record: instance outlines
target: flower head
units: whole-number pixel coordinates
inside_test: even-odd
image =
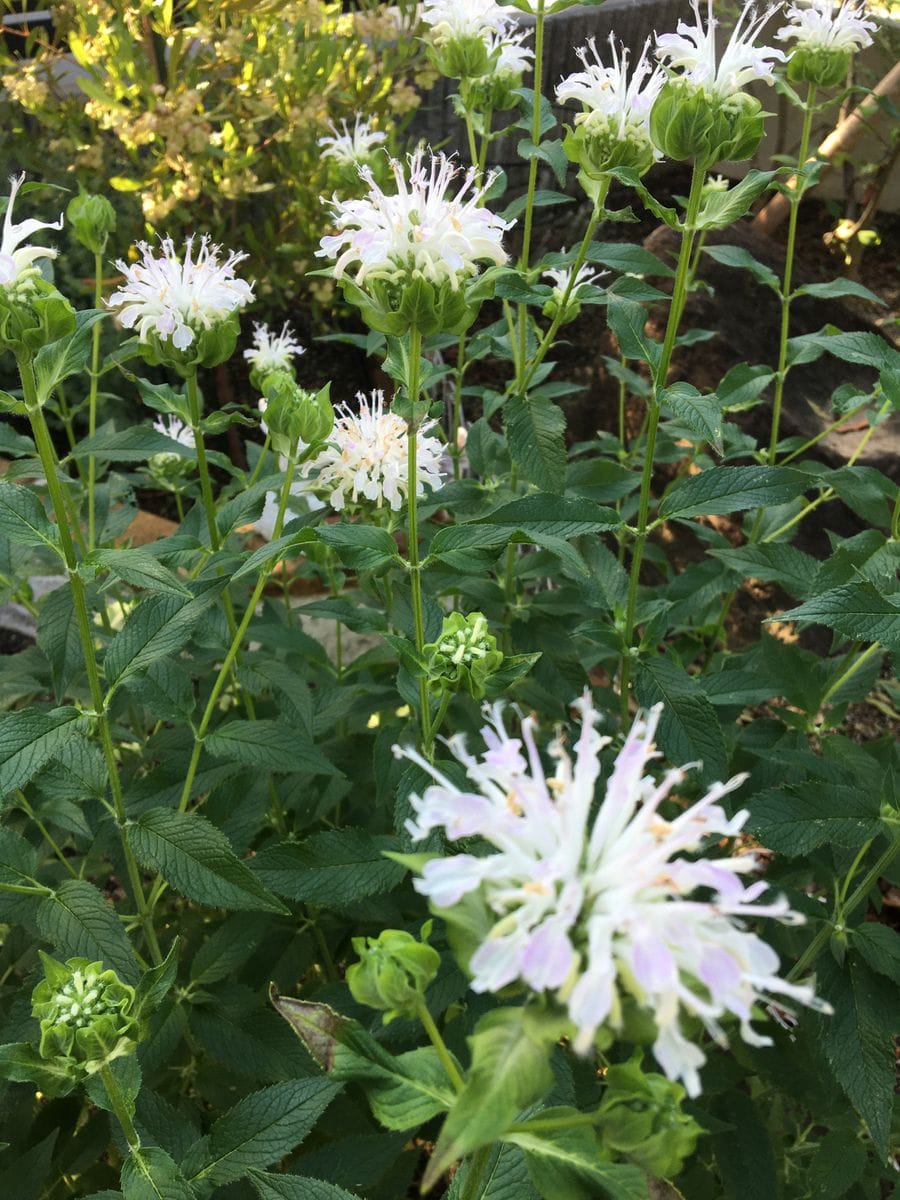
[[[804,920],[781,899],[757,903],[767,886],[761,879],[745,885],[740,878],[757,868],[754,854],[709,859],[699,853],[708,837],[735,837],[749,816],[744,810],[729,819],[718,801],[743,782],[743,775],[713,786],[704,797],[669,820],[659,808],[685,776],[682,769],[669,770],[659,783],[647,773],[661,705],[636,720],[606,782],[605,798],[595,818],[591,818],[601,750],[611,740],[596,733],[597,716],[587,695],[580,701],[582,724],[573,762],[558,736],[549,749],[557,767],[548,780],[536,746],[532,718],[523,720],[520,739],[508,735],[498,705],[482,733],[486,749],[478,760],[458,735],[447,743],[473,783],[472,791],[463,791],[411,749],[394,751],[420,764],[437,782],[410,800],[416,816],[406,826],[416,841],[441,826],[450,840],[480,837],[490,851],[428,860],[415,886],[439,908],[451,908],[467,895],[480,894],[492,929],[468,962],[474,991],[495,992],[518,980],[537,992],[553,992],[576,1028],[575,1049],[587,1053],[601,1025],[620,1026],[624,999],[650,1012],[656,1025],[655,1056],[669,1078],[682,1080],[690,1095],[697,1095],[704,1052],[684,1035],[681,1015],[695,1017],[717,1041],[725,1040],[720,1020],[729,1014],[738,1018],[743,1039],[753,1045],[768,1044],[751,1026],[755,1005],[774,994],[815,1005],[812,989],[779,979],[777,954],[743,924],[765,916],[793,924]]]
[[[357,115],[351,131],[346,120],[341,121],[341,133],[333,124],[329,124],[333,134],[323,136],[318,139],[322,158],[330,158],[341,164],[357,165],[371,159],[374,150],[386,141],[386,133],[374,129],[361,115]]]
[[[358,392],[359,412],[354,412],[346,405],[338,406],[333,430],[327,447],[300,469],[316,491],[329,493],[328,499],[334,509],[340,511],[349,502],[357,503],[361,497],[381,508],[386,502],[392,511],[398,511],[409,493],[407,424],[399,415],[385,409],[383,392],[377,389],[369,398]],[[427,435],[434,422],[420,426],[417,437],[416,495],[423,495],[427,486],[435,490],[441,486],[441,462],[443,447],[437,438]]]
[[[506,10],[493,0],[425,0],[422,11],[422,20],[430,29],[430,38],[434,44],[440,46],[448,42],[472,38],[482,38],[498,33],[508,20]]]
[[[865,19],[865,9],[855,0],[844,0],[840,4],[833,0],[810,0],[807,5],[790,4],[785,13],[788,23],[779,30],[775,37],[783,41],[795,40],[796,49],[834,51],[854,53],[872,44],[871,34],[877,27],[875,22]]]
[[[488,47],[492,65],[492,74],[515,75],[518,79],[529,69],[534,58],[534,51],[524,44],[530,35],[529,30],[519,30],[512,24],[505,23],[488,37]]]
[[[140,1036],[135,989],[121,981],[112,969],[104,969],[103,963],[74,957],[63,964],[42,953],[45,976],[37,985],[32,996],[32,1014],[40,1023],[40,1055],[46,1059],[67,1060],[74,1070],[93,1075],[114,1058],[133,1053]]]
[[[153,428],[159,433],[182,445],[191,449],[195,448],[195,436],[192,428],[171,414],[157,416],[153,422]]]
[[[656,56],[673,70],[681,73],[682,79],[702,89],[708,94],[726,98],[744,89],[748,83],[758,80],[772,83],[774,62],[785,60],[786,55],[776,48],[754,45],[757,36],[779,6],[771,5],[758,13],[752,4],[746,3],[720,59],[717,59],[716,30],[719,23],[713,15],[713,0],[708,0],[705,29],[699,6],[700,0],[691,0],[696,22],[693,26],[680,19],[675,32],[656,36]]]
[[[626,47],[618,47],[612,34],[609,39],[612,66],[606,66],[602,61],[593,37],[577,53],[585,69],[562,79],[556,90],[557,103],[563,104],[571,100],[582,104],[584,110],[575,117],[575,126],[584,126],[593,133],[612,133],[619,141],[636,136],[649,141],[647,125],[651,108],[665,80],[664,73],[648,61],[649,39],[633,69],[629,70],[629,52]]]
[[[195,258],[193,235],[186,239],[183,260],[178,259],[172,238],[161,238],[159,257],[147,242],[138,242],[141,259],[132,265],[118,259],[116,265],[125,277],[125,284],[110,296],[107,305],[116,311],[120,323],[127,329],[137,328],[140,341],[145,342],[154,334],[163,342],[170,341],[177,350],[184,350],[193,344],[198,335],[224,321],[254,298],[251,285],[235,276],[235,267],[247,257],[243,252],[230,251],[224,261],[219,260],[220,247],[211,243],[207,235],[203,235]]]
[[[254,323],[253,347],[244,351],[243,356],[261,376],[273,371],[291,371],[293,357],[305,354],[305,349],[294,337],[290,324],[285,322],[280,333],[276,333],[266,325],[261,323]]]
[[[10,178],[10,193],[4,217],[0,247],[0,288],[8,290],[27,288],[29,281],[39,274],[39,269],[34,265],[37,260],[43,258],[54,259],[58,251],[50,248],[21,244],[40,229],[60,230],[64,224],[62,215],[57,222],[44,222],[34,219],[28,219],[19,223],[13,223],[13,210],[16,197],[25,179],[25,173]]]
[[[334,274],[339,279],[352,270],[355,284],[362,286],[372,279],[398,282],[415,275],[437,285],[448,283],[455,291],[463,280],[478,273],[478,262],[504,263],[507,257],[501,246],[502,233],[511,226],[479,204],[492,179],[481,188],[475,187],[476,168],[469,168],[455,197],[447,194],[458,172],[451,160],[442,154],[432,155],[426,168],[424,148],[420,148],[410,157],[408,182],[401,162],[392,159],[390,164],[396,186],[394,194],[384,193],[367,166],[359,171],[370,190],[365,198],[332,202],[338,234],[323,237],[316,256],[335,259]]]
[[[554,294],[561,301],[569,290],[569,300],[576,300],[580,289],[592,285],[605,276],[608,272],[594,272],[588,264],[583,264],[573,276],[573,265],[559,268],[547,268],[542,273],[542,277],[549,278],[554,285]],[[564,255],[567,251],[564,246],[559,253]]]

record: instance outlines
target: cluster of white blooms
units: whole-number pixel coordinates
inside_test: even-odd
[[[153,423],[153,428],[159,433],[186,447],[195,448],[195,436],[191,427],[172,414],[158,416]]]
[[[443,827],[449,840],[483,838],[491,852],[429,859],[415,887],[439,908],[453,908],[466,894],[479,893],[497,921],[468,964],[474,991],[496,992],[518,980],[537,992],[552,991],[576,1027],[575,1049],[586,1054],[601,1026],[619,1027],[622,998],[628,994],[656,1020],[654,1052],[665,1073],[697,1096],[704,1053],[683,1031],[682,1014],[696,1018],[716,1041],[725,1042],[721,1021],[729,1014],[739,1019],[742,1038],[753,1046],[770,1043],[751,1028],[755,1006],[777,995],[822,1008],[808,985],[793,985],[778,977],[778,955],[742,922],[767,917],[794,924],[804,921],[782,898],[756,903],[767,886],[761,879],[745,885],[740,877],[758,869],[754,853],[716,858],[683,856],[701,852],[707,839],[738,836],[749,814],[742,810],[729,819],[718,800],[744,782],[742,775],[712,787],[704,797],[668,820],[658,809],[684,777],[684,769],[669,770],[659,782],[647,773],[661,705],[636,720],[608,778],[601,807],[592,822],[600,751],[611,740],[596,733],[597,715],[587,694],[579,702],[583,719],[572,762],[559,735],[549,748],[556,771],[547,779],[535,740],[533,719],[523,720],[520,739],[508,734],[498,705],[482,733],[486,749],[480,759],[469,753],[460,734],[446,742],[472,782],[472,791],[464,791],[414,750],[395,747],[395,753],[417,762],[437,782],[410,800],[416,816],[406,827],[416,841]]]
[[[575,301],[578,297],[579,290],[595,283],[603,277],[607,272],[594,272],[589,265],[585,264],[580,267],[573,277],[573,266],[545,269],[542,273],[542,277],[549,278],[554,285],[554,293],[560,300],[568,293],[569,301]],[[565,254],[567,249],[563,246],[560,253]]]
[[[322,150],[322,158],[330,158],[341,164],[356,166],[370,159],[374,150],[386,142],[386,134],[371,127],[370,123],[358,114],[351,131],[346,120],[341,121],[342,132],[329,122],[332,134],[319,137],[318,143]]]
[[[665,73],[648,61],[649,40],[629,75],[629,51],[623,47],[619,50],[612,34],[609,39],[612,66],[604,66],[593,38],[576,51],[586,70],[576,72],[562,80],[556,90],[557,103],[563,104],[571,100],[582,104],[584,110],[575,117],[576,126],[583,125],[592,133],[608,133],[622,141],[637,137],[649,141],[648,121],[651,109],[665,81]]]
[[[176,349],[183,350],[193,343],[197,334],[213,327],[254,299],[251,285],[235,276],[235,267],[248,256],[242,252],[231,251],[223,261],[219,260],[220,249],[205,235],[200,238],[199,252],[194,256],[194,236],[186,238],[183,262],[178,258],[172,238],[161,238],[160,255],[146,242],[137,243],[142,258],[132,265],[118,259],[116,265],[125,277],[125,284],[112,294],[106,304],[115,311],[122,326],[128,329],[137,328],[140,339],[145,342],[153,333],[163,340],[170,340]]]
[[[383,391],[377,390],[368,398],[362,393],[356,394],[360,409],[356,413],[346,405],[339,405],[335,411],[335,423],[327,447],[300,469],[312,488],[327,497],[331,507],[340,512],[349,501],[355,503],[362,498],[381,508],[386,502],[392,511],[398,511],[409,493],[408,456],[409,446],[406,421],[385,407]],[[443,447],[438,439],[427,433],[434,423],[429,421],[417,432],[416,495],[424,495],[426,486],[436,490],[442,483],[441,466]]]
[[[507,11],[493,0],[425,0],[422,10],[422,20],[430,29],[430,38],[436,45],[468,38],[486,38],[498,33],[507,23]]]
[[[476,168],[466,171],[461,188],[453,197],[448,192],[459,171],[446,155],[430,154],[427,166],[423,147],[409,158],[409,180],[400,161],[390,163],[397,191],[387,195],[377,183],[368,167],[359,171],[370,190],[363,199],[333,200],[334,222],[340,232],[323,237],[316,256],[336,259],[334,273],[338,280],[352,270],[356,285],[371,280],[398,280],[415,273],[438,285],[448,282],[454,290],[468,277],[476,273],[478,262],[504,263],[507,257],[502,247],[502,235],[511,225],[480,204],[493,179],[489,177],[482,188],[475,186]]]
[[[276,333],[268,326],[262,323],[254,323],[253,347],[243,352],[243,357],[262,375],[278,370],[291,370],[293,358],[305,354],[305,349],[295,338],[289,322],[285,322],[280,333]]]
[[[783,41],[794,40],[798,49],[850,52],[856,52],[872,44],[871,34],[877,27],[875,22],[865,19],[865,9],[854,0],[844,0],[838,7],[834,0],[811,0],[805,7],[791,3],[784,14],[789,23],[780,29],[776,36]]]
[[[529,69],[534,57],[534,51],[524,44],[530,35],[528,30],[517,31],[514,25],[505,22],[486,40],[492,64],[492,73],[520,76]]]
[[[705,24],[699,8],[700,0],[691,0],[696,21],[693,26],[679,19],[675,32],[656,36],[656,56],[670,68],[681,73],[680,78],[700,88],[708,94],[723,98],[731,97],[756,79],[772,83],[775,61],[785,61],[786,55],[777,48],[755,45],[756,38],[780,5],[771,5],[758,13],[749,3],[745,5],[721,57],[717,57],[716,30],[719,23],[713,15],[713,0],[706,0],[708,5]]]
[[[55,222],[44,222],[34,219],[28,219],[17,224],[13,222],[13,210],[16,197],[25,179],[25,173],[10,178],[10,192],[4,218],[0,248],[0,287],[10,291],[27,286],[28,281],[40,272],[34,264],[40,258],[53,259],[57,253],[55,249],[21,244],[40,229],[60,230],[64,224],[62,216]]]

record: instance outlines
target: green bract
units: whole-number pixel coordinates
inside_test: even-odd
[[[374,280],[367,282],[365,292],[350,279],[342,278],[339,282],[346,300],[358,308],[365,323],[373,330],[395,336],[404,336],[414,327],[425,337],[441,331],[457,334],[466,331],[473,323],[483,300],[491,294],[488,271],[469,283],[463,283],[454,288],[450,283],[434,284],[413,270],[405,279],[397,282]]]
[[[34,270],[8,290],[0,286],[0,350],[9,350],[18,357],[31,358],[44,346],[71,335],[75,329],[75,312],[68,300],[50,283],[42,278],[38,270]]]
[[[312,445],[326,441],[334,426],[334,413],[329,398],[330,384],[326,384],[318,393],[311,393],[298,386],[292,373],[285,371],[275,371],[268,374],[263,381],[263,392],[266,399],[265,420],[276,452],[283,455],[295,454],[299,443]]]
[[[639,1053],[628,1062],[611,1065],[604,1076],[607,1088],[598,1113],[600,1134],[604,1147],[614,1154],[623,1155],[656,1177],[671,1178],[677,1175],[683,1163],[694,1151],[701,1128],[694,1119],[682,1111],[681,1106],[686,1094],[682,1086],[657,1073],[645,1073],[641,1068],[641,1057]]]
[[[620,168],[630,169],[643,176],[655,162],[654,148],[650,141],[635,133],[623,138],[611,123],[607,130],[600,129],[596,121],[591,124],[580,124],[567,130],[563,143],[567,158],[578,166],[588,179],[596,181],[602,180],[610,171]]]
[[[171,367],[184,377],[200,367],[210,369],[228,360],[234,353],[240,329],[239,319],[236,313],[231,313],[216,323],[212,328],[194,329],[194,340],[183,350],[177,348],[170,337],[162,337],[154,331],[149,331],[139,342],[140,352],[147,363],[154,366],[163,365]]]
[[[792,52],[787,65],[787,78],[794,83],[804,82],[820,88],[831,88],[839,86],[846,81],[852,56],[850,52],[845,50],[830,50],[819,47],[798,47]]]
[[[427,54],[440,73],[448,78],[468,79],[486,76],[491,64],[491,58],[488,44],[483,36],[475,35],[443,40],[440,45],[429,45]]]
[[[724,97],[708,93],[701,87],[682,81],[671,80],[665,84],[653,106],[650,117],[650,132],[655,145],[668,157],[680,161],[694,159],[700,167],[708,169],[721,160],[741,161],[753,156],[763,136],[765,115],[759,101],[745,92],[740,92]]]
[[[62,1061],[74,1073],[94,1074],[113,1060],[134,1052],[140,1037],[135,988],[123,983],[113,970],[104,968],[103,963],[76,957],[61,963],[41,952],[45,976],[32,992],[32,1013],[40,1023],[39,1053],[44,1059]]]
[[[102,254],[106,247],[109,236],[116,228],[116,213],[108,199],[101,195],[97,195],[82,191],[70,201],[66,211],[66,217],[73,229],[78,240],[87,248],[96,254]]]
[[[484,696],[487,682],[503,663],[503,652],[498,649],[496,639],[489,631],[487,620],[482,613],[476,612],[465,616],[457,611],[444,618],[440,635],[436,641],[424,646],[425,664],[429,690],[436,696],[446,692],[465,691],[477,700]]]
[[[384,1012],[384,1024],[399,1016],[414,1017],[424,1003],[424,992],[434,979],[440,964],[440,956],[435,949],[404,931],[390,929],[384,931],[376,938],[353,938],[352,945],[360,961],[349,966],[346,973],[347,983],[354,998],[360,1003]],[[430,927],[430,922],[423,929],[423,936],[427,937]]]

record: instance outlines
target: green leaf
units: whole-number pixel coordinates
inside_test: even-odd
[[[885,301],[880,297],[858,282],[850,279],[835,279],[828,282],[806,284],[797,288],[793,293],[792,298],[808,295],[819,298],[832,299],[850,296],[858,297],[879,305],[884,305]]]
[[[875,1147],[882,1159],[888,1155],[895,1072],[894,1034],[896,1030],[897,994],[895,986],[850,953],[842,971],[828,953],[817,960],[817,992],[833,1005],[834,1015],[822,1018],[820,1027],[823,1049],[836,1081],[868,1128]]]
[[[478,526],[500,526],[506,529],[516,529],[527,535],[535,534],[565,538],[569,538],[616,527],[620,519],[613,509],[598,506],[580,499],[555,495],[531,495],[512,501],[497,508],[477,521]]]
[[[811,350],[820,353],[824,351],[844,361],[867,366],[879,371],[893,370],[900,367],[900,353],[883,337],[876,333],[859,331],[846,333],[822,331],[797,337],[791,340],[795,349],[800,351]],[[794,362],[804,360],[795,357]]]
[[[195,1200],[195,1193],[174,1161],[167,1152],[157,1147],[142,1147],[138,1150],[133,1150],[123,1164],[120,1184],[125,1200]]]
[[[250,1170],[249,1177],[251,1182],[261,1200],[360,1200],[356,1193],[351,1193],[333,1183],[308,1177],[285,1174],[271,1174]]]
[[[34,1045],[27,1043],[9,1043],[0,1046],[0,1079],[16,1082],[34,1084],[48,1095],[54,1097],[67,1095],[77,1085],[68,1066],[64,1061],[42,1059]],[[1,1191],[0,1195],[10,1194]]]
[[[205,738],[204,746],[212,756],[244,765],[279,772],[304,772],[309,774],[338,776],[342,773],[297,729],[273,720],[231,720]]]
[[[246,560],[234,573],[232,578],[236,580],[249,575],[254,575],[263,572],[269,573],[277,563],[296,556],[293,552],[317,540],[317,532],[309,528],[302,528],[296,532],[285,535],[258,548]]]
[[[0,827],[0,883],[8,883],[16,886],[30,884],[37,868],[37,852],[22,836],[11,829]]]
[[[75,610],[71,586],[67,584],[52,591],[44,600],[39,611],[37,625],[37,644],[50,664],[55,694],[58,701],[63,699],[71,682],[84,667],[80,632]]]
[[[150,1015],[158,1008],[174,984],[177,972],[180,941],[177,936],[164,961],[158,965],[146,971],[141,977],[137,990],[137,1008],[143,1014]]]
[[[667,490],[659,509],[660,519],[668,519],[704,515],[723,515],[751,508],[764,507],[782,503],[800,495],[811,483],[809,475],[786,467],[741,467],[721,466],[678,481]]]
[[[83,880],[65,880],[52,896],[42,901],[37,911],[37,924],[39,932],[56,950],[60,958],[83,957],[93,961],[101,961],[128,983],[137,983],[138,971],[133,951],[116,912],[95,887]]]
[[[747,270],[758,283],[771,288],[777,292],[780,288],[780,281],[777,275],[771,268],[760,262],[744,248],[736,245],[714,245],[704,246],[703,252],[720,264],[728,267]]]
[[[685,382],[676,382],[663,390],[660,395],[660,403],[667,407],[695,434],[703,441],[711,443],[718,452],[722,454],[722,430],[721,407],[716,394],[704,395],[694,386]]]
[[[868,1161],[866,1147],[853,1137],[844,1132],[827,1133],[818,1144],[809,1168],[809,1180],[813,1189],[811,1193],[816,1200],[845,1200],[865,1169]]]
[[[640,245],[629,243],[607,243],[591,242],[585,260],[591,263],[596,262],[620,272],[633,274],[666,277],[673,277],[676,272],[658,257]]]
[[[374,570],[400,561],[396,544],[390,533],[385,529],[367,525],[342,523],[319,526],[317,533],[320,541],[335,549],[344,564],[356,570]]]
[[[463,1090],[459,1092],[445,1121],[423,1179],[423,1191],[432,1186],[453,1163],[482,1146],[489,1145],[510,1129],[520,1111],[544,1095],[552,1085],[553,1076],[549,1066],[549,1050],[560,1035],[559,1021],[531,1009],[506,1007],[489,1012],[479,1020],[474,1032],[467,1040],[471,1051],[471,1064]]]
[[[502,1139],[524,1150],[530,1178],[544,1200],[591,1200],[599,1195],[611,1200],[649,1200],[648,1186],[644,1172],[635,1166],[605,1161],[600,1157],[596,1134],[589,1128],[584,1127],[545,1133],[513,1130]],[[576,1115],[576,1109],[562,1107],[541,1110],[540,1116]]]
[[[852,935],[852,946],[862,957],[872,970],[900,985],[900,936],[891,926],[873,921],[869,921],[854,929]]]
[[[107,315],[101,310],[83,310],[76,313],[76,328],[74,334],[43,346],[34,358],[34,370],[39,403],[43,406],[49,400],[59,383],[73,375],[82,373],[87,366],[92,344],[92,328]]]
[[[191,599],[170,595],[150,595],[141,600],[109,645],[104,662],[104,669],[108,683],[118,686],[128,676],[139,672],[161,657],[175,655],[188,641],[201,618],[214,602],[224,587],[226,581],[222,578],[195,585],[196,593]]]
[[[695,679],[669,658],[658,657],[641,660],[636,673],[636,690],[638,701],[642,706],[650,706],[660,702],[664,704],[658,729],[658,740],[668,759],[677,765],[700,760],[702,764],[701,777],[704,781],[723,780],[727,772],[727,757],[722,729],[712,705]]]
[[[196,705],[193,682],[189,673],[175,659],[161,658],[153,662],[140,674],[126,676],[122,684],[155,719],[169,721],[188,721]]]
[[[804,624],[822,624],[855,641],[878,642],[895,651],[900,650],[900,605],[894,604],[869,581],[860,581],[827,591],[780,615],[779,621],[793,621]]]
[[[131,586],[153,592],[170,594],[191,599],[192,594],[186,585],[151,553],[139,548],[103,549],[94,551],[85,562],[88,567],[95,565]]]
[[[562,410],[549,399],[511,396],[504,411],[506,432],[510,454],[526,480],[551,493],[560,493],[565,485],[566,451],[564,436],[566,422]]]
[[[771,183],[775,175],[774,171],[761,171],[752,168],[741,181],[724,192],[706,191],[697,221],[696,228],[702,230],[727,228],[749,212],[753,203]]]
[[[763,365],[752,366],[746,363],[740,363],[731,368],[719,383],[716,393],[724,411],[738,411],[752,407],[775,377],[775,373],[767,366]]]
[[[51,523],[37,494],[25,485],[16,484],[0,479],[0,534],[15,543],[32,547],[43,544],[57,550],[59,535],[56,526]]]
[[[626,359],[636,359],[655,365],[661,353],[661,347],[646,334],[645,329],[648,317],[647,310],[642,304],[610,292],[608,299],[608,324],[617,339],[620,352]]]
[[[476,1186],[474,1193],[469,1193],[471,1200],[539,1200],[538,1194],[531,1185],[524,1155],[517,1146],[499,1143],[495,1146]],[[461,1164],[454,1177],[445,1200],[461,1200],[466,1194],[465,1190],[473,1163],[471,1158]]]
[[[542,207],[557,206],[573,202],[573,197],[556,191],[541,189],[535,189],[533,203],[535,207]],[[507,221],[515,220],[524,213],[527,206],[528,195],[523,194],[509,204],[502,214],[503,219]]]
[[[265,847],[253,858],[253,869],[267,885],[279,894],[295,900],[327,908],[342,908],[371,896],[384,894],[393,890],[407,873],[403,867],[385,857],[385,851],[399,850],[402,844],[394,837],[372,835],[360,829],[343,828],[316,834],[303,843],[287,842]]]
[[[361,1080],[374,1115],[386,1128],[399,1131],[414,1129],[440,1112],[447,1110],[453,1101],[453,1090],[433,1047],[426,1047],[394,1057],[372,1038],[358,1022],[342,1016],[326,1005],[278,996],[273,987],[270,992],[273,1005],[301,1040],[308,1051],[335,1081]]]
[[[865,790],[832,783],[810,782],[790,785],[783,788],[765,791],[753,797],[748,805],[751,813],[748,826],[769,849],[791,856],[807,855],[822,846],[835,845],[854,850],[865,841],[878,836],[883,830],[878,799]]]
[[[5,797],[31,780],[61,747],[87,727],[87,718],[75,707],[62,707],[46,711],[26,709],[13,712],[0,719],[0,798]]]
[[[130,844],[138,861],[146,868],[159,872],[176,892],[200,903],[230,909],[283,913],[287,911],[235,854],[225,834],[205,818],[195,812],[183,813],[156,807],[128,826]]]
[[[143,462],[160,453],[173,454],[186,459],[194,459],[197,453],[195,449],[173,439],[149,426],[133,426],[127,429],[121,430],[105,427],[92,436],[81,440],[71,451],[71,456],[80,460],[91,456],[117,462]]]
[[[190,965],[190,980],[196,984],[209,984],[234,974],[256,950],[269,928],[268,919],[253,913],[237,913],[223,921],[199,948]]]
[[[748,1095],[733,1086],[719,1100],[715,1113],[732,1128],[713,1137],[713,1145],[724,1188],[723,1200],[771,1200],[780,1194],[774,1154],[767,1132],[759,1111]]]
[[[813,587],[819,565],[815,559],[801,551],[785,543],[766,543],[727,549],[712,548],[709,553],[745,578],[752,577],[779,583],[794,596],[802,597],[808,594]]]
[[[189,1154],[183,1165],[190,1178],[220,1185],[238,1180],[253,1168],[265,1168],[278,1161],[300,1144],[338,1092],[340,1087],[328,1079],[305,1079],[277,1083],[247,1096],[216,1121],[209,1135],[201,1144],[203,1155],[201,1163],[194,1164],[196,1153]]]
[[[26,1150],[15,1155],[15,1161],[0,1174],[0,1195],[16,1200],[36,1200],[47,1195],[56,1185],[56,1179],[50,1176],[59,1129],[55,1127],[51,1132]],[[39,1136],[39,1126],[34,1135]]]

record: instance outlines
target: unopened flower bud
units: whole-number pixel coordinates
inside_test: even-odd
[[[693,1153],[701,1129],[694,1119],[682,1111],[681,1104],[686,1094],[683,1086],[656,1073],[643,1073],[637,1056],[628,1062],[611,1065],[606,1074],[607,1089],[599,1111],[602,1118],[599,1130],[604,1147],[615,1154],[626,1157],[653,1176],[667,1178],[677,1175],[684,1161]]]
[[[93,1074],[116,1058],[133,1053],[138,1043],[140,1032],[136,1009],[136,993],[134,988],[122,982],[113,970],[104,968],[102,962],[92,962],[83,958],[72,958],[63,964],[41,953],[45,977],[35,988],[32,997],[32,1014],[40,1023],[39,1053],[44,1059],[65,1060],[75,1073]]]
[[[843,84],[847,79],[851,56],[850,51],[798,47],[793,53],[788,61],[787,70],[788,79],[794,83],[807,83],[820,88],[832,88]]]
[[[66,211],[66,215],[74,230],[75,235],[79,242],[95,254],[102,254],[105,250],[108,238],[116,227],[116,214],[110,202],[103,196],[82,191],[70,201]]]
[[[276,452],[286,456],[295,453],[300,442],[309,445],[326,442],[334,424],[334,413],[329,399],[330,383],[316,393],[312,393],[298,386],[291,372],[286,370],[270,372],[263,381],[263,389],[266,402],[264,418]]]
[[[497,647],[496,639],[489,631],[487,620],[479,611],[465,616],[457,611],[444,618],[441,633],[436,642],[423,646],[429,691],[437,695],[447,692],[466,691],[475,699],[483,698],[488,680],[499,668],[503,660],[503,653]]]
[[[384,1024],[399,1016],[414,1017],[422,1006],[425,991],[435,977],[440,964],[440,956],[434,948],[401,930],[385,930],[376,938],[353,938],[352,943],[360,961],[351,965],[346,971],[346,979],[352,995],[357,1002],[384,1012]],[[430,922],[423,929],[423,936],[428,937]]]
[[[763,135],[765,114],[759,101],[744,91],[721,96],[689,82],[674,80],[665,84],[650,113],[650,131],[654,142],[666,156],[679,161],[694,159],[701,168],[708,168],[722,160],[740,161],[753,156]]]

